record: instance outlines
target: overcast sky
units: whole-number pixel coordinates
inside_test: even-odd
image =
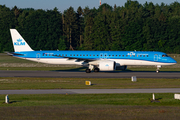
[[[99,7],[99,0],[0,0],[0,5],[6,5],[6,7],[13,8],[15,6],[17,6],[19,8],[27,8],[42,9],[46,10],[55,9],[53,8],[57,7],[59,11],[63,12],[63,11],[68,9],[71,5],[73,7],[75,11],[76,11],[79,6],[82,6],[80,7],[85,8],[87,5],[90,9],[94,7],[97,8]],[[146,1],[149,2],[153,2],[155,4],[159,4],[159,6],[162,2],[169,5],[170,4],[176,1],[180,3],[180,0],[137,0],[140,4],[144,4]],[[101,0],[102,2],[103,3],[101,4],[106,3],[113,7],[116,3],[116,6],[124,6],[124,4],[128,1],[126,0]],[[135,0],[131,0],[133,1]]]

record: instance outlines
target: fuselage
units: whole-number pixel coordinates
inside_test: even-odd
[[[165,53],[161,52],[149,51],[28,51],[24,52],[14,52],[22,55],[13,55],[20,58],[34,61],[39,62],[51,64],[69,64],[84,65],[86,64],[85,60],[92,60],[93,64],[95,65],[99,63],[99,61],[106,60],[110,61],[114,61],[116,62],[116,66],[131,65],[172,65],[177,63],[174,59],[170,57]],[[80,60],[83,59],[82,61]]]

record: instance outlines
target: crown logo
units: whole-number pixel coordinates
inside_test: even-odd
[[[109,66],[107,63],[105,66]]]
[[[19,38],[18,40],[17,38],[17,42],[21,42],[23,40]]]

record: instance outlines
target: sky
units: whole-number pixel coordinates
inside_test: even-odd
[[[99,2],[100,0],[0,0],[0,5],[6,5],[6,7],[13,8],[15,6],[17,6],[19,8],[32,8],[36,9],[51,10],[55,8],[56,6],[58,9],[61,13],[65,10],[66,10],[71,6],[73,7],[76,12],[77,10],[77,9],[80,5],[83,9],[84,8],[88,6],[91,9],[95,7],[97,9],[99,6]],[[175,1],[180,3],[180,0],[137,0],[140,4],[144,4],[146,1],[149,2],[154,2],[152,3],[161,5],[162,2],[169,5],[170,4],[175,2]],[[102,3],[106,3],[113,7],[116,3],[116,6],[124,6],[124,4],[128,1],[126,0],[101,0]],[[133,1],[135,0],[131,0]]]

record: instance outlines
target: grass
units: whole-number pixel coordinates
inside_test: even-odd
[[[4,95],[0,95],[0,119],[41,119],[45,120],[50,119],[81,119],[92,120],[101,119],[105,120],[114,119],[176,119],[180,118],[179,110],[180,110],[179,100],[173,99],[173,94],[169,93],[170,94],[155,94],[157,102],[151,102],[152,94],[98,94],[80,95],[76,94],[66,95],[61,95],[57,94],[57,95],[52,94],[44,95],[9,95],[10,100],[10,104],[4,104]]]
[[[180,79],[164,79],[146,78],[140,78],[136,79],[139,81],[135,82],[132,82],[130,78],[26,78],[22,77],[18,78],[19,77],[14,78],[8,77],[3,77],[1,78],[0,79],[0,89],[3,90],[7,89],[5,90],[12,89],[10,90],[17,89],[115,89],[134,88],[179,88],[180,80]],[[92,85],[90,86],[86,86],[85,83],[86,80],[91,81]]]
[[[174,120],[178,120],[180,117],[179,111],[179,107],[171,107],[167,106],[163,107],[149,106],[124,106],[120,105],[116,106],[112,105],[98,105],[94,106],[90,105],[70,105],[72,106],[67,105],[64,105],[60,106],[39,106],[33,107],[35,106],[29,107],[0,107],[0,119],[3,120],[11,119],[18,120],[26,120],[24,119],[32,120],[36,119],[41,120],[39,119],[46,120],[55,120],[59,119],[64,120],[93,120],[134,120],[156,120],[154,119],[161,120],[170,120],[168,119]]]
[[[38,94],[26,95],[9,95],[10,103],[11,104],[6,104],[4,103],[5,99],[5,95],[0,95],[0,107],[6,106],[55,106],[60,105],[58,106],[65,105],[127,105],[132,106],[136,105],[147,106],[179,106],[180,108],[179,101],[174,99],[174,94],[170,93],[157,93],[155,94],[157,102],[152,102],[152,94],[136,93],[138,94],[81,94],[69,94],[65,95],[57,94],[44,94],[36,95]]]

